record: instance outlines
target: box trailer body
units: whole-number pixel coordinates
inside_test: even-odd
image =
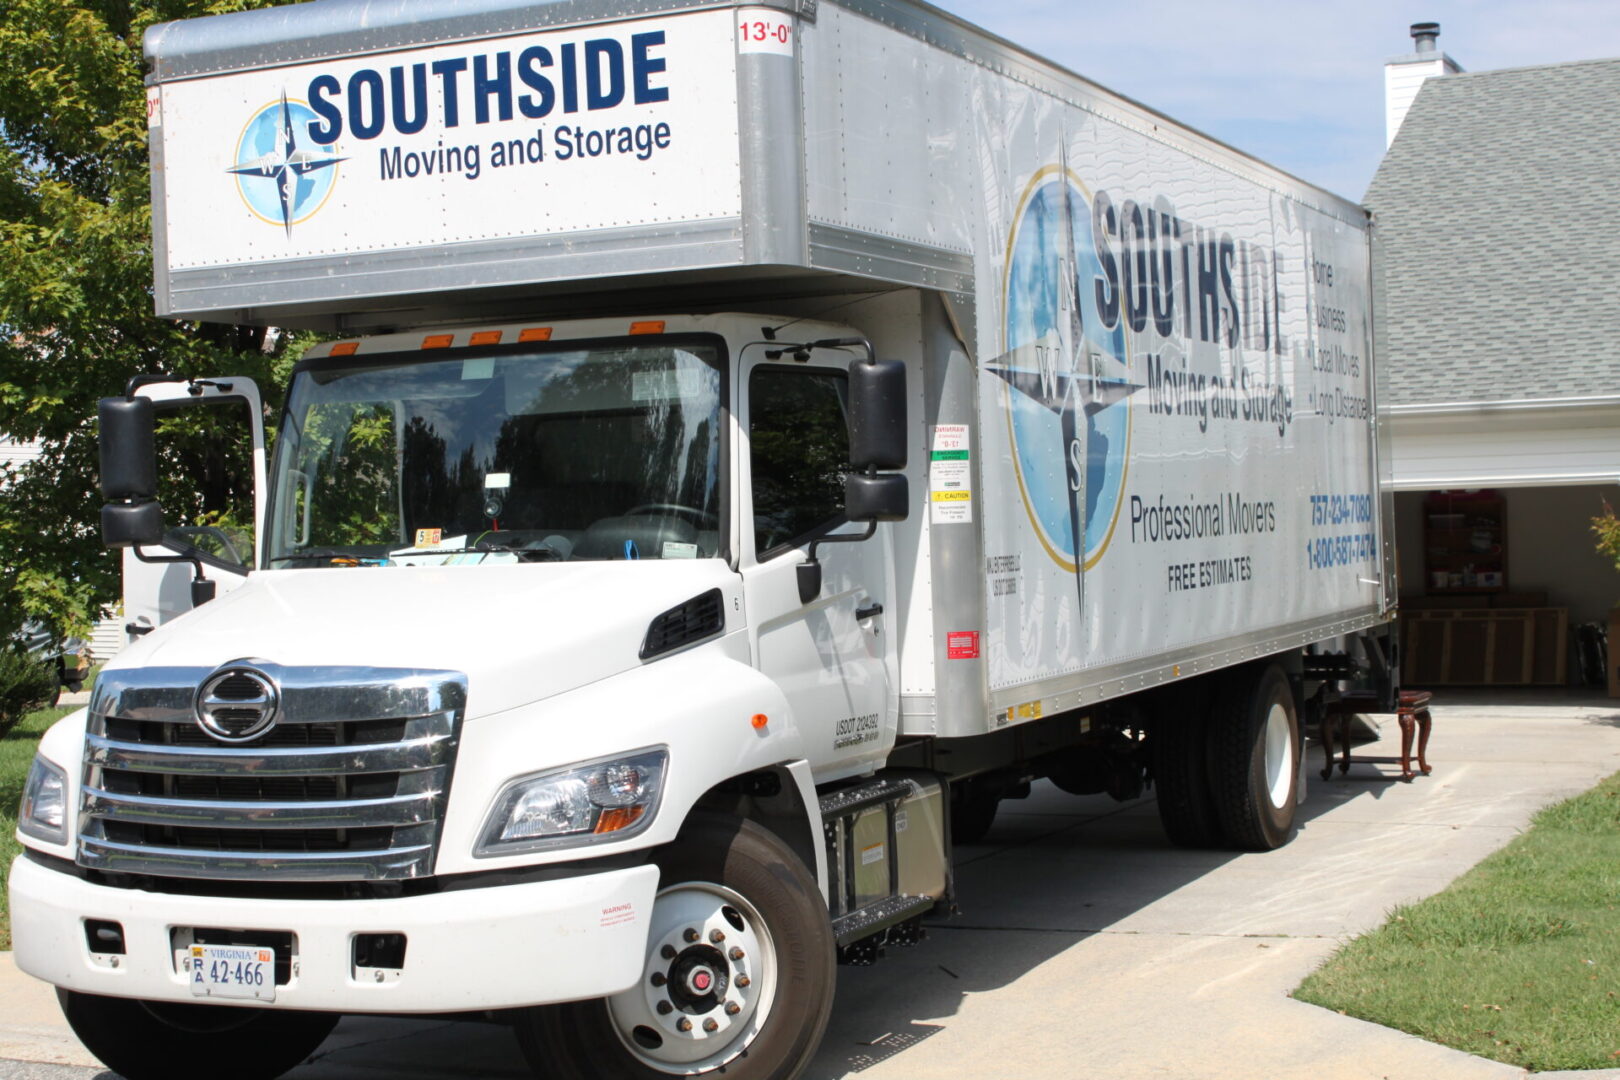
[[[110,489],[136,640],[103,672],[90,706],[49,733],[29,785],[63,810],[24,822],[12,887],[19,964],[68,990],[69,1018],[92,1030],[91,998],[253,1007],[253,1016],[526,1008],[519,1032],[538,1068],[794,1076],[813,1050],[832,1000],[829,971],[772,966],[773,948],[865,963],[949,902],[951,833],[975,833],[1034,777],[1129,798],[1151,780],[1178,842],[1271,848],[1293,831],[1301,720],[1354,678],[1389,678],[1382,638],[1396,595],[1375,406],[1368,221],[1365,212],[935,10],[912,1],[319,3],[157,26],[147,36],[158,314],[169,317],[332,331],[296,368],[272,464],[259,469],[256,571],[234,572],[117,522],[157,512],[136,479]],[[133,384],[103,424],[150,423],[151,403],[252,399],[247,382]],[[791,870],[805,897],[758,895],[699,855],[706,843]],[[321,541],[321,506],[371,486],[386,496],[343,543]],[[248,956],[249,989],[215,977],[236,949]],[[194,610],[193,575],[225,594]],[[280,1037],[296,1050],[320,1025]]]

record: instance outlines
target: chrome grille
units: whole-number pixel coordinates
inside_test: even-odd
[[[220,743],[197,725],[194,705],[197,689],[213,669],[156,668],[103,672],[91,701],[81,794],[77,862],[105,872],[238,881],[377,881],[427,877],[432,871],[465,704],[466,678],[453,672],[354,668],[292,668],[254,661],[281,686],[282,708],[276,725],[251,743]]]

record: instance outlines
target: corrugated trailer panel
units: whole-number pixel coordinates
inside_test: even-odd
[[[936,623],[930,649],[936,696],[906,683],[905,732],[966,736],[1354,630],[1382,620],[1386,604],[1374,444],[1369,272],[1364,212],[1121,99],[911,5],[854,0],[824,8],[804,47],[808,215],[815,226],[888,236],[896,246],[969,247],[976,289],[963,332],[976,360],[966,397],[947,375],[949,349],[930,348],[928,529]]]

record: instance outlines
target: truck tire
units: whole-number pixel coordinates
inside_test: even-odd
[[[1274,663],[1260,667],[1235,668],[1223,682],[1212,711],[1210,730],[1210,783],[1224,839],[1229,847],[1247,851],[1269,851],[1289,842],[1296,828],[1300,741],[1297,705],[1287,677]]]
[[[630,1080],[722,1074],[729,1080],[788,1080],[799,1075],[818,1047],[833,1004],[836,958],[828,911],[813,877],[783,841],[753,822],[721,815],[697,814],[659,858],[661,885],[651,914],[645,966],[638,983],[611,998],[526,1009],[516,1014],[516,1037],[533,1072],[546,1080]]]
[[[205,1071],[239,1080],[274,1080],[303,1062],[321,1045],[340,1019],[340,1014],[112,998],[58,988],[59,1005],[78,1039],[106,1066],[128,1080],[172,1080],[184,1062],[208,1062]]]
[[[1203,692],[1207,690],[1209,680],[1201,679],[1189,686],[1175,688],[1162,699],[1152,733],[1151,762],[1159,816],[1168,838],[1179,847],[1199,849],[1221,846],[1223,837],[1209,781],[1208,708]]]

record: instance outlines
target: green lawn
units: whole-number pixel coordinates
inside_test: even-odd
[[[24,784],[39,738],[54,721],[71,712],[71,707],[41,709],[30,714],[0,739],[0,867],[7,874],[13,858],[22,850],[15,838],[16,816]],[[9,914],[9,898],[4,889],[0,889],[0,950],[9,950],[11,946]]]
[[[1620,777],[1617,773],[1586,793],[1538,813],[1530,830],[1462,876],[1444,892],[1414,905],[1396,909],[1383,927],[1345,945],[1294,992],[1296,998],[1391,1027],[1449,1046],[1532,1070],[1620,1067]]]

